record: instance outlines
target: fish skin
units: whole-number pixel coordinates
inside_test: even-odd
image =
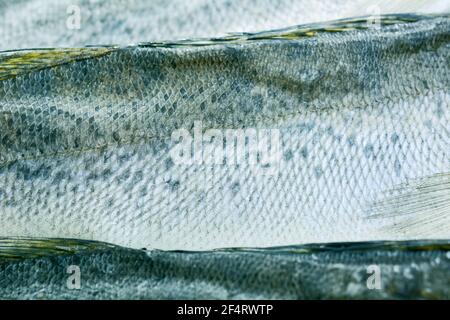
[[[60,47],[75,47],[89,45],[110,44],[125,45],[146,41],[178,40],[189,38],[219,37],[231,32],[253,32],[286,27],[294,25],[358,16],[377,14],[418,12],[425,13],[436,13],[449,12],[450,4],[445,0],[406,0],[386,1],[348,0],[323,0],[319,2],[306,0],[216,0],[212,2],[207,0],[194,0],[188,2],[184,0],[111,0],[107,2],[87,0],[27,0],[15,1],[5,0],[0,2],[0,50],[27,48]],[[80,9],[80,29],[71,29],[66,26],[73,16],[73,5]]]
[[[4,52],[0,58],[0,125],[0,236],[77,238],[103,241],[133,248],[200,250],[228,247],[267,247],[307,243],[450,238],[448,177],[450,172],[449,17],[424,17],[404,16],[406,23],[387,23],[397,17],[386,17],[382,29],[366,28],[363,20],[355,30],[354,21],[326,24],[334,32],[327,32],[321,24],[252,35],[245,35],[209,42],[151,43],[126,48],[114,47],[100,57],[76,59],[48,67],[48,60],[38,69],[41,51]],[[178,128],[190,129],[196,120],[203,120],[203,128],[279,128],[283,151],[283,158],[275,175],[255,174],[253,165],[181,165],[173,163],[169,151],[175,145],[170,136]],[[415,183],[428,185],[436,206],[414,208],[410,214],[380,216],[372,210],[392,190],[407,183],[410,197],[399,197],[391,207],[414,205]],[[422,229],[417,220],[431,217]],[[431,187],[437,178],[440,189]],[[65,56],[56,50],[55,57]]]
[[[45,239],[39,241],[40,247],[35,247],[35,240],[29,246],[26,239],[19,239],[14,246],[8,246],[15,258],[0,252],[0,299],[450,299],[450,243],[446,241],[427,242],[367,243],[312,245],[262,249],[236,249],[196,252],[135,250],[104,244],[70,241],[78,249],[71,250],[65,239],[53,239],[48,246]],[[80,290],[68,289],[67,284],[69,266],[78,266],[80,273]],[[381,287],[377,289],[368,289],[368,279],[374,274],[372,269],[374,265],[378,267]],[[44,254],[48,248],[53,248],[50,254]]]

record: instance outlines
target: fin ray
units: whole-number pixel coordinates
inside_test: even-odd
[[[409,235],[430,237],[437,237],[441,235],[448,235],[450,232],[450,173],[442,173],[426,177],[403,184],[389,191],[385,197],[371,205],[369,219],[392,219],[393,223],[383,227],[381,231],[390,234],[396,233],[404,235]]]
[[[15,260],[28,259],[49,256],[71,254],[87,251],[109,249],[116,247],[113,245],[101,242],[85,240],[73,239],[43,238],[32,238],[10,237],[0,237],[0,262]]]
[[[0,52],[0,81],[26,73],[28,73],[34,70],[39,70],[53,67],[67,63],[102,56],[114,50],[114,47],[87,47],[83,48],[50,49],[36,49]]]

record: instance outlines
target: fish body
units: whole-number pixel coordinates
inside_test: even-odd
[[[268,247],[310,243],[386,240],[448,239],[450,235],[450,73],[450,20],[448,16],[384,16],[378,29],[370,27],[365,19],[355,19],[210,40],[149,43],[137,46],[11,51],[0,54],[0,236],[71,238],[103,241],[133,248],[200,250],[229,247]],[[269,132],[270,140],[256,139],[278,150],[267,163],[260,157],[252,163],[249,150],[238,162],[235,147],[243,133],[239,130],[250,130],[243,134]],[[226,157],[216,163],[207,160],[223,147]],[[254,148],[258,143],[246,137],[243,148]],[[176,158],[183,140],[187,158]],[[216,149],[209,147],[213,137],[209,129],[216,129]],[[259,155],[273,154],[259,150]],[[228,131],[232,139],[224,139]]]
[[[0,50],[51,47],[76,47],[90,45],[127,45],[141,42],[213,37],[220,37],[232,32],[255,32],[292,26],[302,24],[357,16],[378,15],[390,13],[410,13],[414,12],[429,13],[449,12],[450,4],[444,0],[427,1],[423,0],[372,1],[362,0],[324,0],[317,2],[306,0],[220,0],[213,1],[203,0],[186,1],[182,0],[113,0],[108,2],[88,0],[27,0],[19,1],[1,0],[0,5]]]
[[[368,243],[312,245],[262,249],[233,249],[197,252],[133,250],[95,242],[59,239],[1,239],[2,251],[0,255],[0,299],[369,299],[450,299],[450,264],[449,243],[445,241],[428,242]]]

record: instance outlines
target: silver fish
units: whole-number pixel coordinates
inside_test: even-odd
[[[450,238],[450,20],[448,16],[387,15],[381,18],[379,27],[371,27],[367,20],[360,18],[208,40],[147,43],[136,46],[11,51],[0,53],[0,236],[91,239],[134,248],[197,250],[230,247],[267,247],[309,243]],[[242,158],[236,158],[238,144],[245,149]],[[214,158],[223,146],[227,157]]]
[[[95,242],[65,239],[0,239],[0,299],[7,299],[386,299],[450,299],[450,245],[449,241],[391,243],[387,242],[371,243],[311,245],[261,249],[232,249],[201,252],[153,251],[133,250]]]
[[[431,13],[450,12],[450,3],[446,0],[398,0],[394,1],[340,0],[323,0],[319,1],[301,0],[181,0],[111,0],[107,1],[83,0],[0,0],[0,49],[40,48],[45,47],[75,47],[89,45],[110,44],[125,45],[146,41],[178,40],[188,38],[217,37],[236,32],[255,32],[292,26],[296,25],[356,16],[377,15],[391,13],[412,12]]]

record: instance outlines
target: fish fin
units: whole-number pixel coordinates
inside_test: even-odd
[[[450,251],[450,240],[441,240],[422,240],[400,241],[379,241],[357,242],[330,243],[316,244],[307,244],[302,247],[312,252],[322,251],[333,252],[366,251],[374,250],[393,251]]]
[[[389,223],[383,226],[381,231],[392,236],[391,234],[418,237],[430,237],[434,238],[441,237],[447,237],[450,233],[450,173],[441,173],[411,181],[407,183],[400,185],[390,190],[383,196],[381,200],[375,202],[370,206],[369,219],[388,219]]]
[[[306,38],[313,38],[319,34],[330,33],[335,33],[352,32],[356,30],[366,30],[373,27],[373,16],[363,15],[365,16],[358,15],[354,17],[330,21],[312,23],[300,25],[279,29],[251,33],[247,32],[242,32],[228,33],[226,36],[218,38],[190,39],[173,41],[155,42],[142,42],[137,44],[138,47],[162,47],[166,48],[181,47],[200,47],[231,44],[243,44],[251,41],[268,40],[298,40]],[[404,14],[393,14],[379,15],[378,20],[380,27],[385,27],[397,24],[401,24],[414,23],[422,20],[434,18],[440,16],[447,17],[447,14],[442,15],[422,14],[412,14],[406,13]]]
[[[248,253],[275,254],[305,254],[325,252],[356,252],[376,250],[387,251],[443,251],[445,252],[450,251],[450,240],[446,239],[437,239],[433,240],[418,240],[396,241],[377,241],[355,242],[342,242],[320,243],[267,247],[242,247],[220,248],[205,252],[217,253],[221,254]],[[206,251],[178,250],[170,250],[170,252],[175,252],[184,254],[195,253],[201,253]],[[164,250],[153,249],[150,251],[169,252]]]
[[[50,256],[73,254],[88,251],[110,249],[116,246],[110,244],[94,241],[74,239],[44,238],[29,238],[7,237],[2,237],[0,240],[0,262],[15,260],[29,259]]]
[[[6,51],[0,52],[0,81],[8,79],[35,70],[39,70],[56,66],[76,61],[103,56],[115,50],[115,47],[86,47],[84,48],[48,49],[37,49],[10,51]]]

